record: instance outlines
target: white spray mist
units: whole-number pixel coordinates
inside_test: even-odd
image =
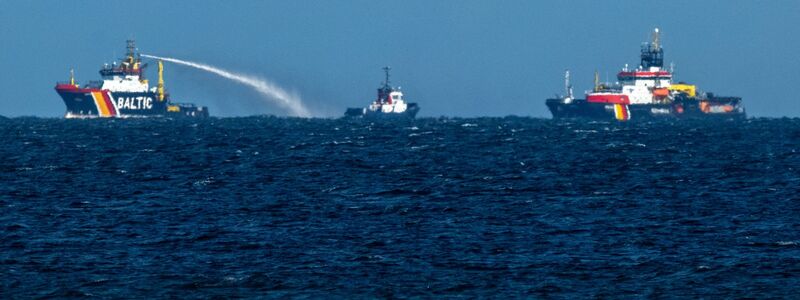
[[[141,56],[166,61],[191,67],[206,71],[248,86],[252,88],[267,99],[273,102],[279,106],[290,111],[294,115],[300,117],[311,117],[311,114],[304,105],[299,97],[286,91],[273,83],[266,80],[250,76],[234,73],[205,64],[158,56],[142,54]]]

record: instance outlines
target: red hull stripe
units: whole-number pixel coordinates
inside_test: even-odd
[[[629,104],[630,102],[628,96],[623,94],[591,94],[586,97],[587,102],[596,103],[624,104]]]
[[[103,98],[102,92],[92,92],[91,95],[95,103],[97,109],[98,115],[98,116],[103,117],[111,117],[112,115],[109,108],[107,104]]]
[[[82,94],[90,94],[97,106],[98,115],[102,117],[111,117],[120,115],[112,99],[110,91],[93,88],[81,88],[68,84],[57,84],[56,89],[59,92]]]
[[[614,105],[615,117],[616,119],[622,121],[626,121],[630,119],[630,113],[627,105],[620,104],[616,104]]]
[[[111,92],[106,90],[102,92],[102,95],[103,99],[107,106],[111,116],[117,116],[117,110],[113,102],[111,100],[110,93]]]

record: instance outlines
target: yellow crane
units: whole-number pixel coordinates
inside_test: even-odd
[[[158,99],[159,101],[163,101],[165,97],[164,89],[163,68],[163,63],[160,59],[158,62],[158,80],[157,87]]]

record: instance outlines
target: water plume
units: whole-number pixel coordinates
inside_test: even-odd
[[[275,84],[264,79],[236,73],[218,68],[209,65],[172,58],[143,54],[141,56],[169,62],[187,66],[206,71],[234,81],[252,88],[260,94],[266,99],[283,108],[288,110],[294,115],[300,117],[311,117],[311,114],[297,95],[288,92]]]

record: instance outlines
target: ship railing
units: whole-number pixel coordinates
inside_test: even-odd
[[[585,94],[596,93],[622,93],[622,88],[617,86],[602,86],[598,89],[587,90],[586,89]]]
[[[136,69],[112,68],[105,68],[100,70],[101,77],[102,76],[115,76],[136,75],[141,75],[142,73],[142,68]]]
[[[190,108],[194,108],[199,107],[193,103],[171,103],[172,105],[176,105],[181,107]]]
[[[101,88],[103,84],[103,82],[102,81],[89,81],[85,86],[88,88]]]

